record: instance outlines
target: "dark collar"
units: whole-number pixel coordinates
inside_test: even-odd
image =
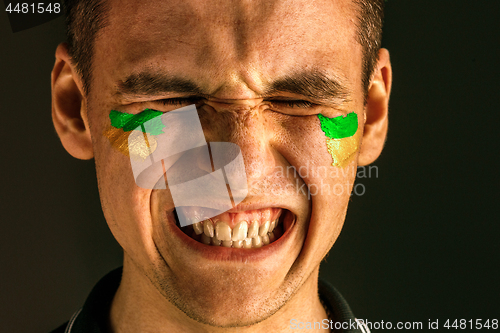
[[[370,331],[362,322],[356,319],[347,302],[337,289],[327,282],[323,280],[319,280],[318,290],[321,302],[329,314],[329,316],[335,321],[330,326],[333,332],[350,333],[369,333]]]
[[[108,332],[109,322],[109,312],[111,303],[120,283],[122,274],[122,268],[120,267],[110,272],[99,281],[92,290],[82,308],[74,314],[70,321],[52,332],[53,333],[104,333]],[[345,323],[355,322],[355,318],[348,304],[339,292],[332,286],[325,281],[319,280],[319,293],[321,301],[336,322]],[[334,330],[334,332],[351,333],[357,332],[362,333],[369,332],[362,329],[349,329]]]
[[[81,309],[76,312],[72,317],[69,322],[50,333],[104,333],[108,332],[108,326],[109,312],[113,298],[121,281],[122,271],[122,266],[112,271],[105,276],[95,285]]]

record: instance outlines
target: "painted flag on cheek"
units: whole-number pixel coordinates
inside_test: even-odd
[[[332,157],[332,166],[344,168],[350,163],[356,154],[359,145],[360,133],[358,129],[358,118],[356,112],[352,112],[344,116],[340,116],[333,118],[329,118],[319,114],[318,115],[322,131],[325,133],[327,150]]]

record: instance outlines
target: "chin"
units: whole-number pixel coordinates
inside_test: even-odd
[[[193,320],[210,326],[231,328],[250,326],[263,321],[271,316],[286,304],[295,289],[288,284],[288,288],[281,284],[272,285],[265,276],[258,276],[251,271],[247,272],[234,272],[228,269],[215,269],[212,276],[207,272],[206,276],[195,281],[170,281],[158,284],[161,292],[173,305]]]

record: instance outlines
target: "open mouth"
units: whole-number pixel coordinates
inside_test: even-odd
[[[279,240],[292,226],[295,220],[295,216],[291,211],[281,208],[265,208],[261,209],[235,213],[224,213],[208,219],[181,228],[176,211],[174,209],[174,215],[177,225],[186,235],[203,244],[211,246],[220,246],[230,248],[248,249],[255,248],[261,248]]]

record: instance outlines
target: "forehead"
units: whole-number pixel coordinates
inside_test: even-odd
[[[326,69],[339,76],[349,76],[350,72],[359,72],[362,52],[356,38],[356,10],[351,1],[267,0],[229,0],[209,1],[201,0],[165,1],[153,0],[139,1],[110,0],[109,23],[96,40],[96,59],[114,67],[113,74],[118,77],[149,69],[193,77],[205,82],[206,88],[212,90],[231,80],[244,80],[248,86],[256,86],[277,76],[302,69]],[[353,59],[358,59],[357,65],[353,66]]]

